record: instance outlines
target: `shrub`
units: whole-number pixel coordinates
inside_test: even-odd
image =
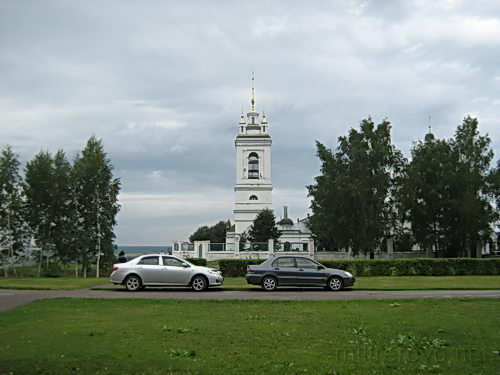
[[[238,277],[245,276],[248,265],[254,265],[259,264],[265,261],[265,259],[220,259],[219,262],[219,268],[222,273],[224,277]]]
[[[319,262],[329,268],[341,269],[350,272],[356,276],[442,276],[465,275],[500,275],[500,259],[496,258],[492,259],[460,258],[425,258],[421,259],[396,259],[356,260],[326,260]],[[248,265],[263,263],[264,259],[225,259],[219,261],[219,267],[225,277],[239,277],[244,276]]]
[[[203,258],[186,258],[187,261],[197,266],[207,266],[207,260]]]
[[[442,276],[465,275],[500,275],[500,259],[453,258],[424,258],[422,259],[398,259],[376,260],[331,260],[319,261],[327,267],[332,268],[342,269],[352,273],[357,276]]]

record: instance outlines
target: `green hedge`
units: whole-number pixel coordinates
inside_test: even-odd
[[[187,261],[197,266],[207,266],[207,260],[203,258],[186,258]]]
[[[324,260],[319,262],[329,268],[341,269],[350,272],[356,276],[442,276],[465,275],[500,275],[500,258],[488,259],[464,258],[424,258],[420,259],[354,260]],[[251,264],[260,264],[265,260],[230,259],[232,260],[219,260],[220,269],[225,277],[240,277],[245,275],[247,266]]]
[[[236,277],[245,276],[248,265],[254,265],[259,264],[265,261],[267,259],[220,259],[219,262],[219,268],[222,273],[224,277]]]

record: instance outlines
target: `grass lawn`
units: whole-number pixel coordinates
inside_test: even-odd
[[[499,352],[500,301],[496,299],[388,300],[341,301],[219,301],[54,299],[41,301],[0,314],[0,374],[15,374],[307,374],[499,374]]]
[[[428,290],[477,289],[481,290],[496,289],[500,289],[500,276],[404,276],[390,277],[381,276],[377,277],[361,277],[357,278],[353,290]],[[244,278],[226,278],[224,284],[224,288],[228,289],[237,290],[252,288],[261,288],[258,286],[248,285]]]
[[[399,277],[358,277],[355,286],[352,290],[449,290],[470,289],[487,290],[500,289],[500,276],[403,276]],[[86,279],[82,278],[26,278],[15,278],[17,277],[3,278],[0,277],[0,289],[77,289],[98,286],[109,282],[109,278],[99,278],[91,277]],[[223,287],[218,289],[229,290],[245,290],[259,288],[259,286],[248,285],[244,278],[226,278]],[[104,289],[119,289],[124,288],[121,286],[105,287]],[[101,289],[97,287],[94,289]]]
[[[46,290],[53,289],[66,290],[84,288],[102,284],[108,282],[110,278],[102,278],[96,279],[95,277],[91,278],[33,278],[35,277],[27,278],[15,278],[17,277],[4,278],[0,277],[0,289],[37,289]]]

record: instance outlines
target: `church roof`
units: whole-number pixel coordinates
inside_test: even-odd
[[[286,217],[276,223],[279,225],[294,225],[294,224],[293,220],[287,217]]]

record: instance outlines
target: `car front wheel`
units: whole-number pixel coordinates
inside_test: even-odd
[[[262,287],[265,291],[272,291],[276,290],[277,286],[277,281],[274,277],[270,276],[263,278],[261,285]]]
[[[125,287],[126,287],[128,291],[137,291],[142,289],[142,282],[140,278],[137,276],[133,275],[128,277],[127,278],[125,281]]]
[[[343,286],[343,282],[341,278],[336,276],[333,277],[332,277],[328,280],[327,287],[328,289],[333,291],[337,291],[341,290]]]
[[[205,290],[208,286],[208,282],[207,281],[204,277],[200,276],[197,276],[192,280],[191,285],[192,289],[195,291],[201,291]]]

